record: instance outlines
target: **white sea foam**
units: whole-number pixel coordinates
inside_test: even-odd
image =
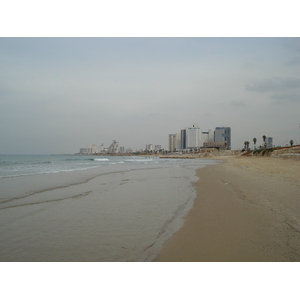
[[[109,161],[109,159],[107,158],[96,158],[92,160],[96,161]]]

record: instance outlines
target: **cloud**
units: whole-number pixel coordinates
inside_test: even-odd
[[[212,117],[216,116],[216,114],[208,112],[204,113],[202,113],[201,116],[206,117]]]
[[[285,63],[286,66],[296,66],[300,64],[300,57],[294,57],[294,58],[290,60]]]
[[[274,101],[274,104],[286,104],[287,102],[291,102],[296,103],[300,102],[300,94],[296,93],[278,93],[271,96],[271,98],[276,101]]]
[[[248,91],[261,92],[266,92],[281,91],[298,88],[300,87],[300,79],[298,78],[286,78],[286,79],[279,77],[275,77],[267,79],[266,79],[250,84],[246,84],[244,88]]]
[[[241,101],[236,101],[234,100],[230,102],[231,105],[237,107],[246,107],[247,105],[245,102]]]
[[[300,38],[296,37],[298,38],[292,38],[284,39],[284,43],[285,47],[293,51],[300,52]]]

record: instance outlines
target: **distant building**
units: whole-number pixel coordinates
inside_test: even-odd
[[[161,145],[155,145],[154,150],[156,151],[160,151],[162,149]]]
[[[102,143],[99,149],[100,153],[103,153],[105,148],[104,149],[104,144]]]
[[[179,151],[181,148],[181,134],[179,133],[175,133],[175,145],[176,151]]]
[[[98,153],[97,152],[97,145],[93,144],[91,148],[92,148],[91,152],[92,150],[92,154]]]
[[[272,148],[273,146],[273,138],[271,137],[267,137],[266,142],[267,140],[267,148]]]
[[[121,153],[125,153],[125,147],[124,146],[120,146],[119,151]]]
[[[169,134],[169,151],[173,152],[177,150],[194,150],[199,149],[203,147],[210,147],[210,146],[222,149],[224,148],[224,144],[226,149],[231,149],[231,131],[230,127],[216,127],[215,131],[210,129],[207,131],[202,131],[200,127],[195,124],[191,127],[188,127],[181,130],[181,134]],[[176,141],[179,141],[177,146]],[[180,145],[178,144],[180,140]]]
[[[210,129],[206,132],[203,131],[202,133],[202,137],[203,143],[208,142],[213,142],[214,140],[214,132]]]
[[[204,148],[216,148],[220,149],[225,150],[227,146],[226,142],[218,142],[211,141],[207,142],[204,142],[203,145]]]
[[[172,152],[179,151],[181,148],[181,135],[180,133],[177,133],[173,134],[169,134],[169,151]]]
[[[227,149],[231,150],[231,128],[229,127],[216,127],[215,130],[214,137],[214,141],[219,143],[220,142],[226,142],[227,144]]]
[[[197,126],[199,125],[194,124],[192,127],[188,128],[186,128],[186,148],[189,149],[197,149],[203,146],[202,133],[201,129]]]
[[[189,127],[182,130],[181,131],[180,139],[181,143],[180,144],[180,148],[176,148],[181,150],[190,149],[188,150],[194,149],[198,149],[202,147],[204,142],[214,141],[214,132],[210,129],[207,131],[202,131],[200,127],[195,124],[191,127]]]
[[[91,147],[87,147],[85,148],[80,148],[80,150],[79,154],[84,155],[91,155],[92,153],[92,148]]]
[[[146,144],[145,147],[145,151],[150,152],[154,151],[153,150],[153,144]]]
[[[176,148],[175,143],[175,138],[176,138],[175,134],[169,134],[169,151],[171,152],[175,152]]]
[[[181,138],[180,136],[181,141],[180,145],[180,149],[185,149],[187,148],[186,144],[187,146],[186,141],[186,129],[182,129],[184,130],[181,130]]]
[[[119,142],[115,140],[113,140],[113,141],[109,148],[108,149],[108,153],[114,154],[115,153],[119,153]]]

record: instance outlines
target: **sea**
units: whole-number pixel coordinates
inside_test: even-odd
[[[39,155],[0,155],[0,262],[133,262],[152,261],[161,249],[163,244],[183,225],[185,217],[193,205],[196,194],[193,183],[198,180],[196,169],[219,163],[218,161],[203,159],[175,159],[135,156]]]

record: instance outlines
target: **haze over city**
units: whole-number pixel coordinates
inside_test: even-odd
[[[93,144],[109,146],[113,140],[118,140],[123,147],[135,149],[144,149],[147,143],[159,144],[167,150],[169,133],[175,133],[194,124],[198,124],[201,129],[206,130],[221,126],[231,127],[232,149],[242,149],[246,140],[251,141],[256,136],[259,146],[264,135],[273,137],[274,144],[283,146],[293,139],[295,144],[299,144],[300,78],[300,38],[0,38],[0,62],[1,68],[0,101],[1,139],[0,154],[23,154],[76,153],[79,149]]]

